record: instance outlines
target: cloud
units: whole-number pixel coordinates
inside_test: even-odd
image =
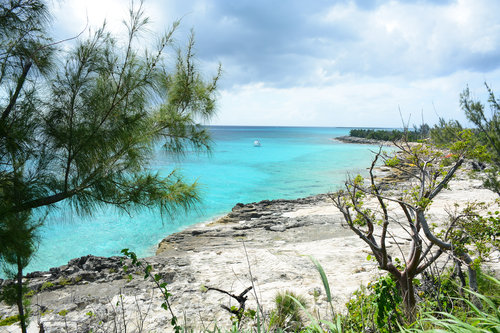
[[[347,5],[334,5],[322,18],[327,22],[339,23],[356,28],[359,39],[349,44],[336,43],[332,40],[332,48],[345,46],[345,52],[338,57],[336,66],[345,72],[356,72],[376,77],[400,75],[409,79],[445,75],[457,71],[466,69],[481,70],[482,57],[490,58],[488,69],[499,68],[500,62],[492,61],[499,48],[493,45],[500,45],[500,28],[495,17],[491,2],[481,1],[460,1],[446,4],[406,3],[392,1],[384,4],[371,11],[362,11],[351,2]],[[499,4],[493,6],[500,10]]]
[[[293,87],[303,85],[326,84],[324,77],[340,73],[382,78],[396,75],[411,79],[447,75],[459,70],[490,71],[499,67],[498,47],[500,40],[500,32],[495,13],[500,11],[500,5],[490,1],[338,1],[333,5],[329,2],[316,2],[307,5],[300,1],[270,1],[204,2],[183,2],[176,10],[185,13],[184,23],[196,29],[200,58],[210,61],[221,60],[226,70],[226,85],[239,85],[255,82],[263,82],[274,87]],[[323,73],[316,77],[313,73]],[[200,12],[195,8],[204,8]]]
[[[381,80],[368,77],[345,76],[340,78],[336,84],[319,87],[298,87],[288,88],[270,87],[263,83],[256,83],[236,87],[221,91],[221,111],[216,122],[220,124],[233,125],[314,126],[341,127],[401,127],[402,123],[419,124],[423,121],[432,125],[441,117],[445,119],[455,119],[467,125],[465,117],[459,106],[459,94],[468,84],[473,93],[479,100],[486,101],[486,92],[483,81],[491,82],[500,75],[500,68],[485,78],[482,74],[462,71],[447,76],[408,81],[398,77],[392,77]],[[496,87],[500,86],[498,81]]]
[[[427,118],[436,120],[435,108],[447,116],[464,117],[458,112],[458,93],[468,84],[483,91],[482,82],[487,81],[494,87],[500,86],[500,23],[497,17],[500,7],[500,2],[493,0],[396,0],[381,1],[345,0],[304,2],[300,0],[256,0],[226,1],[193,0],[179,1],[147,0],[146,13],[152,17],[154,31],[162,31],[176,19],[183,18],[176,39],[183,44],[190,28],[194,28],[196,36],[196,55],[205,69],[212,72],[219,61],[223,64],[224,74],[221,84],[219,124],[246,124],[355,126],[359,123],[369,127],[371,122],[379,126],[399,126],[398,104],[406,112],[414,114],[428,113]],[[85,10],[99,22],[106,15],[112,28],[117,27],[128,7],[128,0],[111,0],[105,4],[96,0],[84,2],[67,0],[70,8],[58,12],[60,30],[83,25],[74,23],[83,18]]]

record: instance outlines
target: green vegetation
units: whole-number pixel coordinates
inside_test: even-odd
[[[272,331],[279,329],[287,331],[298,331],[305,326],[305,321],[301,312],[302,308],[306,308],[307,304],[305,298],[291,291],[286,291],[284,292],[278,292],[275,297],[274,301],[275,305],[275,309],[271,311],[269,322],[269,330]]]
[[[70,279],[64,278],[66,277],[62,277],[57,281],[57,285],[58,284],[62,286],[68,285],[72,283],[72,280]]]
[[[403,310],[402,296],[396,282],[390,275],[384,276],[355,292],[352,298],[346,305],[348,311],[345,315],[334,313],[321,319],[319,315],[313,315],[308,311],[305,300],[291,291],[276,294],[275,307],[266,318],[260,319],[253,317],[253,326],[255,332],[344,332],[348,333],[371,332],[497,332],[499,327],[499,299],[500,281],[478,272],[479,292],[474,292],[468,289],[463,289],[456,281],[457,277],[454,270],[447,269],[436,275],[429,275],[422,281],[415,281],[420,301],[415,316],[415,320],[409,321]],[[251,332],[247,329],[240,328],[235,322],[230,332]],[[216,325],[213,330],[204,330],[208,332],[226,332]],[[325,291],[331,289],[327,280],[323,280]],[[481,305],[475,305],[474,299],[479,300]],[[324,270],[316,260],[315,265]],[[493,294],[493,296],[484,296],[488,294]]]
[[[402,297],[405,316],[410,321],[415,320],[417,300],[415,296],[414,281],[416,276],[424,272],[444,253],[449,253],[465,262],[469,270],[469,283],[472,289],[477,290],[475,274],[474,260],[467,251],[463,251],[465,246],[474,245],[471,238],[452,236],[459,233],[462,225],[454,220],[441,233],[434,230],[432,219],[427,213],[432,201],[447,185],[466,157],[475,148],[467,145],[457,145],[457,149],[453,150],[454,158],[452,163],[443,163],[448,155],[425,144],[409,145],[404,141],[395,145],[399,148],[396,156],[384,154],[380,150],[376,155],[370,169],[368,182],[359,176],[346,182],[345,189],[331,195],[334,205],[340,210],[348,227],[365,242],[370,249],[379,268],[390,273],[396,284]],[[410,183],[403,192],[392,194],[379,184],[374,175],[374,169],[378,159],[387,160],[391,166],[407,176]],[[399,226],[405,229],[410,242],[409,250],[406,254],[401,251],[399,258],[391,255],[387,250],[389,240]],[[377,207],[365,205],[367,201],[377,202]],[[400,211],[387,209],[390,204],[396,206]],[[473,216],[473,210],[469,206],[469,216]],[[484,240],[490,239],[485,235]]]
[[[346,331],[360,332],[368,329],[372,331],[387,332],[391,332],[396,331],[403,315],[402,306],[402,299],[396,285],[396,281],[391,276],[385,276],[374,282],[369,284],[367,288],[363,287],[354,293],[353,297],[346,305],[348,313],[345,319],[344,327]]]
[[[485,104],[472,98],[468,87],[460,94],[460,104],[468,120],[472,122],[475,127],[468,130],[472,134],[468,144],[473,144],[479,149],[481,149],[481,153],[473,156],[480,169],[484,168],[485,174],[483,178],[485,187],[500,195],[500,101],[496,98],[492,89],[485,83],[488,94],[489,113],[486,109]],[[464,128],[458,121],[454,120],[445,121],[444,119],[440,119],[438,124],[431,131],[431,138],[432,143],[439,147],[449,148],[456,144],[460,139],[460,135],[464,134]]]
[[[349,312],[344,327],[348,331],[369,331],[386,332],[399,331],[401,327],[421,327],[413,331],[438,328],[450,331],[498,331],[498,281],[483,277],[480,271],[481,265],[493,252],[499,249],[498,232],[500,225],[499,211],[478,214],[489,209],[488,203],[470,202],[462,208],[457,205],[449,211],[449,220],[441,223],[438,229],[436,222],[428,221],[427,212],[434,198],[442,191],[466,159],[472,159],[477,169],[485,169],[484,186],[499,194],[500,158],[500,104],[487,84],[491,116],[486,115],[484,104],[472,99],[468,88],[461,94],[460,101],[466,116],[477,128],[466,129],[456,120],[446,121],[442,119],[429,131],[428,125],[412,132],[420,134],[412,136],[396,131],[353,130],[350,135],[374,139],[395,141],[399,152],[394,155],[388,155],[379,151],[372,165],[368,182],[359,176],[347,182],[344,190],[332,195],[335,204],[343,214],[348,226],[369,246],[375,260],[381,269],[389,272],[391,278],[384,278],[357,292],[356,297],[347,304]],[[397,169],[411,183],[402,193],[393,194],[385,193],[383,187],[378,184],[373,174],[373,169],[378,159],[382,159],[386,166]],[[386,239],[393,236],[392,225],[404,226],[411,241],[409,254],[401,252],[400,258],[387,255]],[[448,254],[454,261],[453,272],[435,272],[429,275],[434,262],[444,254]],[[400,217],[393,216],[387,208],[390,203],[401,209]],[[416,278],[423,275],[426,279],[425,289]],[[420,141],[426,137],[426,143],[408,145],[408,141]],[[366,204],[371,199],[378,203],[377,209]],[[462,273],[462,266],[466,266],[467,274]]]
[[[461,124],[457,121],[453,120],[446,122],[444,119],[440,118],[438,123],[430,130],[431,142],[438,147],[447,147],[452,143],[458,140],[460,134],[464,129]]]
[[[488,297],[480,293],[477,293],[470,290],[466,290],[468,295],[472,295],[481,301],[480,306],[476,305],[465,297],[459,297],[452,299],[457,303],[462,304],[461,313],[455,309],[447,312],[439,311],[432,312],[430,311],[422,312],[422,317],[414,324],[412,329],[406,330],[406,332],[498,332],[500,325],[500,314],[498,306],[499,298],[498,293],[495,298]],[[495,285],[497,289],[500,288],[500,281],[490,277],[484,277]]]
[[[488,102],[489,103],[490,115],[486,113],[484,104],[479,101],[473,99],[468,88],[466,88],[460,97],[460,104],[468,119],[477,127],[478,139],[484,146],[489,154],[487,161],[491,164],[486,170],[487,174],[484,180],[485,187],[490,189],[495,192],[500,196],[500,100],[495,98],[494,91],[485,83],[489,95]]]
[[[141,269],[136,272],[140,275],[142,270],[144,279],[148,279],[154,282],[155,288],[160,291],[163,299],[161,306],[164,310],[169,312],[171,316],[170,322],[176,333],[181,332],[182,328],[178,322],[178,317],[174,313],[170,305],[169,297],[172,295],[169,291],[167,287],[167,283],[162,281],[162,277],[158,273],[153,274],[152,265],[146,264],[139,260],[136,254],[128,249],[122,249],[121,253],[132,261],[132,266],[140,268]],[[128,266],[124,265],[123,269],[126,273],[128,270]],[[128,276],[130,282],[133,278],[130,273]]]
[[[65,309],[60,311],[59,310],[58,315],[63,316],[63,317],[67,315],[69,311]]]
[[[423,140],[428,138],[430,133],[430,127],[426,124],[424,124],[419,127],[414,127],[413,131],[409,130],[404,130],[404,131],[396,129],[392,130],[377,129],[354,129],[350,130],[349,135],[355,137],[377,140],[382,141],[396,141],[404,139],[409,142],[414,142]]]
[[[20,321],[19,316],[17,315],[13,316],[7,317],[6,318],[0,319],[0,326],[9,326],[14,324]]]
[[[127,212],[143,209],[155,209],[165,214],[174,214],[179,208],[187,209],[198,202],[197,183],[185,183],[178,171],[163,176],[149,169],[148,164],[158,142],[162,142],[166,153],[181,154],[188,148],[206,152],[210,147],[210,136],[203,124],[211,118],[215,111],[215,94],[220,71],[209,81],[203,80],[194,61],[194,37],[190,38],[185,49],[175,48],[173,36],[179,22],[175,22],[167,33],[158,37],[155,49],[144,50],[144,45],[150,44],[147,33],[149,19],[144,17],[142,3],[131,9],[125,28],[128,34],[125,40],[118,40],[106,30],[106,26],[89,31],[87,39],[76,38],[74,47],[63,46],[47,37],[50,17],[44,0],[14,0],[0,2],[0,153],[0,261],[6,273],[17,281],[17,303],[20,315],[22,332],[26,332],[22,282],[22,273],[36,250],[37,232],[47,213],[56,203],[64,202],[80,214],[90,214],[96,209],[105,205],[112,205]]]
[[[54,284],[52,282],[48,281],[47,281],[43,283],[40,289],[40,291],[43,291],[50,288],[54,287]]]
[[[498,211],[479,214],[489,208],[488,203],[470,202],[464,206],[457,205],[448,211],[449,221],[433,222],[427,212],[435,197],[443,190],[466,159],[472,159],[479,166],[487,162],[485,185],[497,193],[499,144],[498,103],[488,86],[491,119],[485,116],[483,104],[471,100],[468,88],[461,96],[461,104],[467,116],[478,128],[464,129],[459,122],[441,120],[433,129],[424,131],[431,137],[417,144],[408,144],[410,136],[403,136],[395,144],[399,151],[391,156],[379,151],[372,164],[368,181],[359,176],[346,182],[345,189],[331,196],[335,205],[340,209],[349,228],[365,242],[373,254],[370,258],[376,261],[380,269],[387,271],[390,275],[357,292],[356,297],[347,304],[349,313],[344,322],[344,330],[351,331],[393,332],[405,327],[440,328],[452,329],[452,326],[438,325],[437,320],[441,318],[446,323],[460,323],[454,328],[491,330],[493,319],[498,308],[498,283],[483,285],[488,279],[481,275],[481,263],[489,258],[490,254],[499,249],[498,236],[500,216]],[[388,193],[374,176],[373,170],[378,159],[383,159],[385,165],[397,170],[410,183],[400,193]],[[408,254],[401,251],[399,257],[387,254],[387,239],[394,236],[393,226],[402,226],[410,240]],[[433,271],[437,258],[447,254],[454,264],[453,272]],[[389,140],[390,131],[375,137],[376,131],[365,130],[360,136]],[[402,212],[398,216],[393,215],[394,209],[399,207]],[[377,207],[367,205],[367,202],[377,202]],[[462,272],[462,266],[466,267],[467,273]],[[425,277],[423,282],[416,277]],[[493,300],[484,295],[492,295]],[[389,204],[393,206],[392,210],[388,209]]]

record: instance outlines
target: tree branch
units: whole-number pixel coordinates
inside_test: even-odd
[[[449,170],[447,174],[443,179],[434,189],[428,196],[428,199],[432,200],[449,182],[456,172],[464,162],[464,158],[465,157],[461,156],[454,166]]]
[[[4,122],[11,112],[19,96],[21,90],[24,84],[29,71],[32,66],[32,62],[28,60],[28,62],[24,64],[22,73],[20,77],[18,78],[16,88],[13,95],[12,95],[6,108],[3,112],[0,121]]]

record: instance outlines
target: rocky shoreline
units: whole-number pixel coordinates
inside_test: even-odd
[[[162,282],[168,283],[172,294],[171,300],[173,309],[196,319],[187,323],[199,328],[201,322],[216,322],[230,325],[229,315],[219,306],[231,302],[223,294],[203,292],[206,287],[214,287],[233,292],[238,292],[237,283],[251,284],[243,255],[243,249],[249,251],[244,256],[251,261],[259,261],[260,255],[255,256],[255,251],[269,252],[269,246],[293,243],[299,233],[302,242],[308,239],[318,240],[345,234],[346,229],[340,232],[326,226],[332,223],[328,217],[314,216],[295,217],[293,213],[299,210],[329,204],[327,194],[292,200],[265,200],[256,203],[236,204],[230,213],[219,219],[206,224],[198,225],[168,236],[158,246],[157,254],[141,261],[152,266],[154,274],[159,274]],[[56,332],[65,331],[86,332],[92,329],[114,330],[117,320],[125,317],[130,323],[129,330],[137,329],[140,325],[136,325],[138,308],[149,308],[149,315],[142,325],[151,329],[170,330],[169,315],[161,307],[162,300],[152,281],[143,279],[141,267],[134,267],[129,260],[123,257],[98,257],[89,255],[70,260],[67,265],[52,268],[46,272],[31,272],[25,278],[32,295],[32,316],[30,330],[38,332],[38,326],[43,325],[45,332]],[[292,279],[301,279],[299,272],[281,272],[270,266],[265,280],[276,284]],[[0,304],[0,319],[16,315],[16,308]],[[215,270],[224,270],[234,265],[239,266],[237,274],[234,267],[220,275],[213,276]],[[312,265],[307,258],[301,258],[307,269],[315,273]],[[113,305],[119,300],[124,302],[123,314]],[[319,278],[317,286],[309,290],[310,293],[321,292]],[[6,328],[8,333],[18,331],[16,324]],[[224,262],[218,263],[210,257],[225,258]],[[5,287],[10,281],[0,281],[0,287]],[[254,282],[264,280],[256,273]],[[255,301],[249,300],[249,307],[256,307]],[[262,306],[270,304],[269,300],[262,300]],[[125,273],[123,266],[129,267]],[[129,273],[134,278],[129,280]],[[258,272],[257,267],[250,266]]]
[[[378,145],[387,146],[391,146],[395,145],[392,142],[388,141],[384,141],[372,139],[363,138],[350,136],[342,136],[338,137],[335,137],[334,140],[335,140],[346,143],[365,144]]]
[[[255,233],[268,231],[275,232],[283,232],[290,229],[303,227],[320,221],[309,221],[306,219],[295,219],[287,217],[285,213],[312,206],[320,203],[327,202],[328,198],[326,194],[321,194],[313,196],[291,200],[280,199],[274,200],[265,200],[247,204],[237,203],[227,215],[209,223],[198,225],[168,236],[159,243],[156,255],[166,252],[174,248],[183,251],[194,250],[192,247],[193,243],[203,243],[203,239],[212,240],[212,237],[225,238],[242,238],[255,237]],[[194,238],[197,238],[196,242],[190,241]]]
[[[309,256],[316,258],[323,266],[330,282],[336,310],[343,311],[345,303],[359,286],[372,280],[380,274],[374,263],[366,260],[369,251],[362,241],[343,225],[342,217],[325,194],[294,200],[266,200],[256,203],[236,204],[230,213],[220,219],[195,226],[168,236],[159,244],[156,255],[140,260],[152,267],[152,274],[159,274],[160,281],[168,284],[171,308],[180,319],[181,323],[197,331],[203,328],[213,328],[215,322],[222,327],[230,328],[230,315],[220,305],[229,307],[237,303],[227,295],[214,290],[219,289],[238,294],[252,286],[246,306],[251,309],[257,309],[257,299],[265,315],[272,311],[274,294],[278,291],[291,290],[307,299],[311,311],[322,313],[329,311],[320,278]],[[91,255],[71,260],[67,265],[53,268],[46,272],[32,272],[25,277],[32,292],[30,332],[39,332],[41,326],[48,332],[123,331],[125,326],[129,332],[150,331],[171,331],[170,313],[161,308],[163,300],[152,279],[145,279],[142,267],[134,267],[129,260],[122,257],[96,257]],[[443,218],[447,205],[453,202],[463,203],[473,198],[494,199],[494,194],[482,188],[479,180],[471,180],[463,173],[450,184],[450,188],[433,205],[430,213],[435,215],[436,219]],[[16,308],[0,303],[0,319],[16,315]],[[0,331],[19,332],[18,325],[0,327]],[[386,168],[379,168],[378,176],[384,178],[392,172]],[[390,250],[396,251],[400,245],[395,238]]]

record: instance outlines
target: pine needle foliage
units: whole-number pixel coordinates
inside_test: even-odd
[[[124,27],[128,34],[126,40],[119,40],[108,32],[105,24],[97,29],[89,29],[88,37],[65,43],[55,42],[48,38],[47,29],[50,18],[46,3],[42,0],[11,0],[0,2],[0,263],[16,265],[18,270],[26,266],[34,250],[36,230],[44,222],[39,217],[63,200],[79,214],[90,214],[103,205],[112,205],[128,212],[133,210],[154,209],[164,214],[174,214],[179,209],[189,209],[199,201],[196,183],[186,183],[176,170],[165,176],[148,167],[148,163],[161,142],[165,150],[172,155],[181,154],[187,150],[208,151],[211,143],[209,134],[203,125],[214,115],[217,83],[221,72],[220,67],[212,79],[206,81],[199,72],[194,54],[194,38],[191,34],[186,48],[176,48],[173,42],[173,35],[180,22],[175,22],[168,31],[157,39],[156,47],[150,50],[144,47],[150,43],[145,38],[149,21],[144,15],[142,2],[132,5]]]
[[[178,207],[188,208],[198,200],[195,184],[185,183],[176,171],[166,176],[149,169],[148,163],[157,144],[162,141],[169,153],[183,153],[189,146],[198,150],[209,150],[210,138],[202,122],[210,119],[215,111],[215,92],[220,70],[212,80],[205,82],[198,71],[193,54],[194,38],[190,38],[186,52],[179,49],[172,57],[177,58],[177,64],[172,73],[168,71],[165,59],[178,22],[159,41],[155,51],[139,52],[137,47],[148,21],[143,15],[142,4],[132,10],[127,24],[128,38],[124,45],[105,30],[105,25],[91,33],[89,39],[79,40],[74,48],[67,52],[55,49],[43,35],[47,12],[44,2],[16,0],[2,5],[0,15],[3,19],[0,26],[2,70],[1,74],[0,173],[1,221],[11,214],[30,213],[37,208],[48,207],[65,199],[80,213],[90,213],[99,206],[110,204],[126,210],[146,208],[171,213]],[[56,57],[61,66],[49,60]],[[32,30],[21,30],[20,23]]]
[[[485,83],[486,88],[488,92],[488,96],[489,112],[484,104],[472,97],[468,87],[464,90],[460,96],[460,104],[467,118],[477,127],[478,137],[482,144],[484,144],[489,154],[489,159],[490,167],[485,170],[487,174],[484,180],[485,187],[495,192],[500,196],[500,111],[500,99],[496,98],[492,89]]]

